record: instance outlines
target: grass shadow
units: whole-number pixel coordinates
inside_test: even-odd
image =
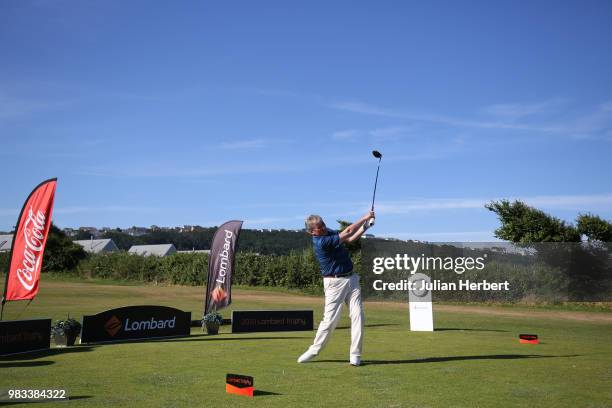
[[[260,390],[255,389],[253,392],[254,397],[261,396],[272,396],[281,395],[283,394],[268,391]]]
[[[93,398],[93,396],[85,395],[79,395],[75,396],[69,396],[68,400],[75,400],[88,399]]]
[[[45,366],[50,365],[56,363],[53,361],[49,361],[46,360],[42,361],[13,361],[5,363],[0,361],[0,369],[5,368],[31,367]]]
[[[406,364],[433,363],[472,360],[508,360],[527,359],[550,358],[560,358],[577,357],[581,355],[534,355],[512,354],[495,354],[493,355],[456,356],[434,357],[416,359],[394,360],[364,360],[361,364],[362,366],[371,365],[383,365]],[[348,363],[348,360],[316,360],[311,363]]]
[[[395,326],[399,326],[399,324],[392,324],[388,323],[386,324],[365,324],[364,327],[369,328],[378,327]],[[336,330],[350,329],[350,326],[339,326],[335,328],[337,329]]]
[[[492,329],[481,329],[461,328],[435,328],[434,331],[470,331],[491,332],[509,332],[508,330]]]
[[[0,357],[0,362],[6,361],[10,361],[31,360],[46,357],[53,357],[61,354],[72,353],[89,352],[93,350],[96,346],[82,346],[78,345],[80,346],[75,346],[63,348],[52,348],[44,350],[35,351],[28,353],[23,353],[12,355]]]
[[[2,407],[14,405],[19,405],[31,403],[38,403],[43,402],[50,403],[57,402],[68,403],[73,400],[77,400],[93,398],[92,396],[86,395],[81,395],[77,396],[70,396],[66,399],[52,400],[32,400],[10,401],[0,401],[0,406]]]
[[[303,339],[311,339],[312,337],[303,337],[298,336],[294,337],[286,336],[280,336],[274,337],[270,336],[254,337],[251,336],[247,337],[240,336],[232,337],[226,337],[217,335],[197,334],[195,335],[166,338],[159,338],[137,339],[129,340],[129,339],[106,342],[94,343],[97,345],[128,344],[151,343],[176,343],[202,341],[231,341],[254,340],[280,340]]]
[[[162,340],[151,339],[151,341],[160,342],[182,342],[205,341],[233,341],[256,340],[281,340],[304,339],[311,339],[311,336],[306,337],[302,336],[275,336],[277,337],[267,336],[255,337],[251,336],[221,337],[214,335],[208,335],[204,334],[204,335],[195,336],[191,336],[182,338],[168,339]]]

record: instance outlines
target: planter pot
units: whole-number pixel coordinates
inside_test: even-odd
[[[54,335],[54,340],[57,347],[63,347],[74,346],[76,339],[78,335],[76,334],[65,334],[63,335]]]
[[[64,335],[56,335],[58,334],[54,335],[54,340],[56,347],[67,347],[67,337]]]
[[[206,322],[205,324],[206,330],[209,335],[214,335],[218,334],[219,328],[219,323]]]
[[[67,337],[67,346],[74,346],[75,344],[76,339],[78,335],[79,334],[73,333],[75,334],[67,334],[66,339]]]

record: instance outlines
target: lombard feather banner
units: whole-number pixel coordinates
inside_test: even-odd
[[[227,307],[231,302],[231,281],[234,265],[236,246],[239,235],[243,222],[234,220],[225,223],[218,228],[213,237],[209,257],[209,263],[206,294],[204,309],[204,314]]]

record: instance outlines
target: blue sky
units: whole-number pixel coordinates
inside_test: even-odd
[[[59,226],[216,225],[228,219],[243,219],[250,228],[301,228],[304,216],[318,212],[327,220],[355,218],[368,209],[377,164],[369,153],[374,147],[384,153],[379,183],[376,234],[433,241],[488,241],[499,222],[482,206],[488,201],[501,198],[520,199],[570,222],[578,213],[593,212],[612,219],[612,41],[612,4],[606,1],[426,2],[250,2],[40,1],[0,2],[0,157],[2,161],[0,230],[10,229],[27,194],[42,178],[59,177],[54,220]]]

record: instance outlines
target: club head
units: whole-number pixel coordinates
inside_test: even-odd
[[[380,159],[382,158],[382,154],[378,151],[377,150],[373,150],[372,153],[374,157]]]

